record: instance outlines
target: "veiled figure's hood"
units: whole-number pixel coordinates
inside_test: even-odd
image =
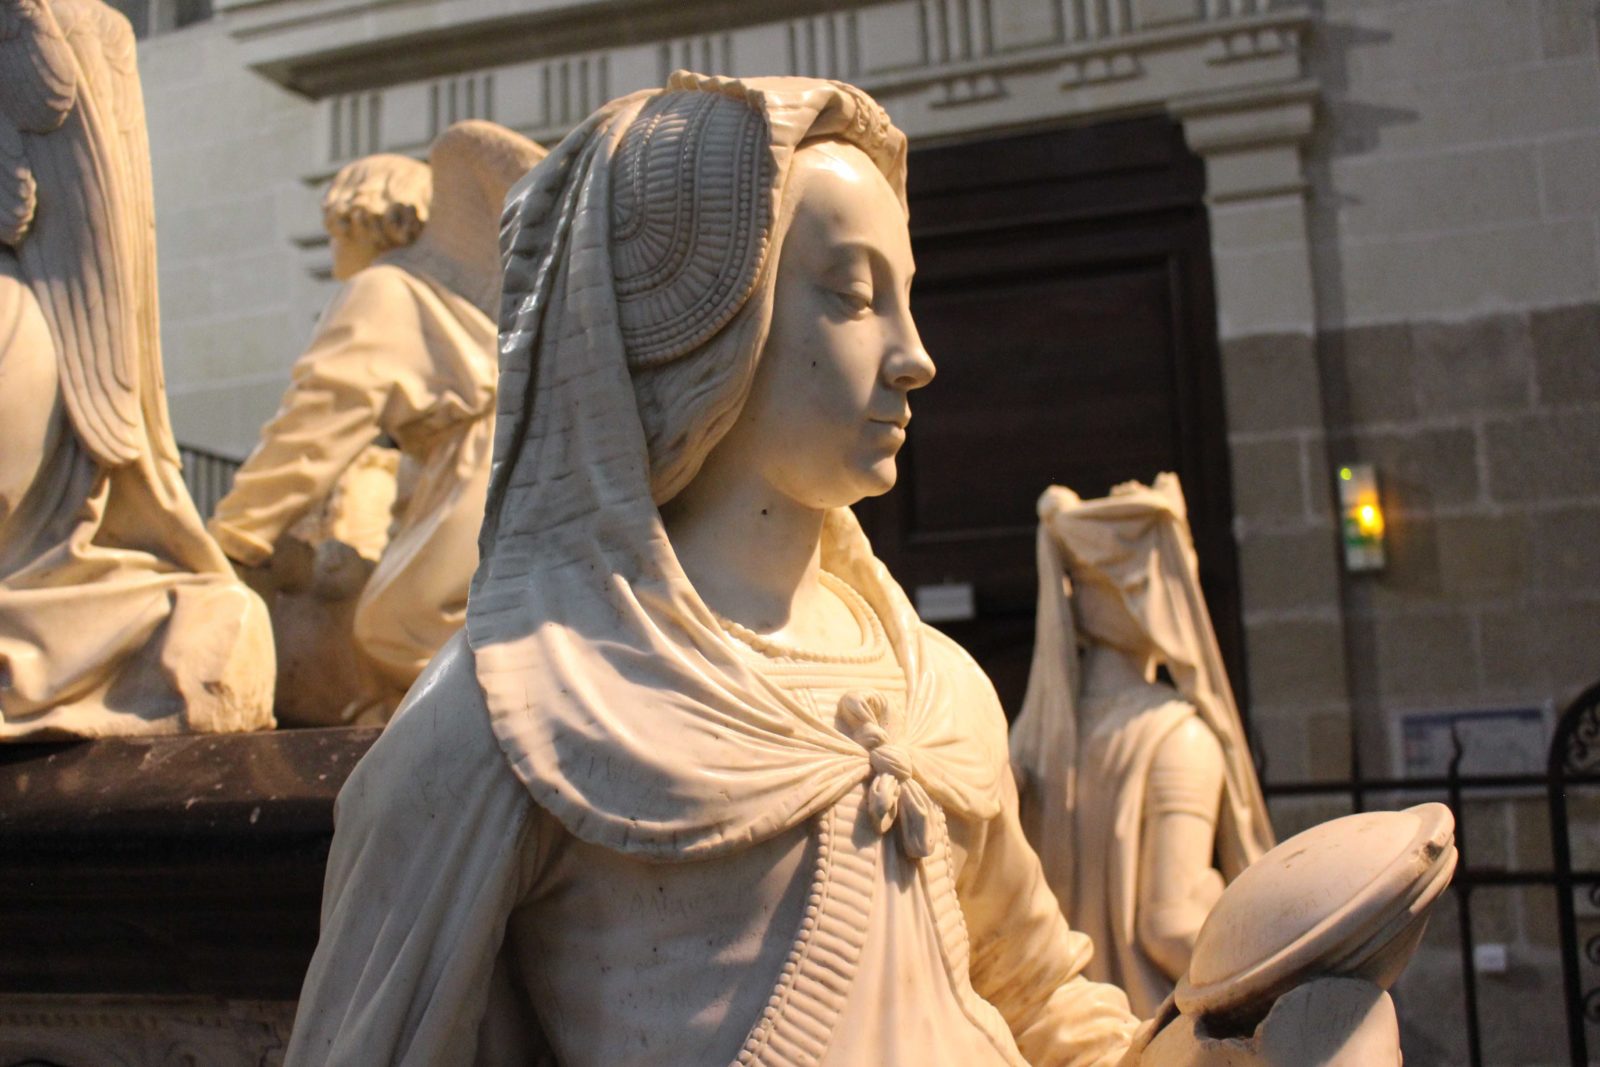
[[[742,406],[768,329],[791,160],[806,140],[843,139],[864,149],[904,201],[905,139],[873,101],[851,86],[810,79],[715,79],[679,72],[662,91],[641,92],[606,105],[567,138],[511,192],[501,230],[506,262],[500,341],[501,371],[494,468],[466,628],[496,735],[513,769],[538,802],[584,840],[657,859],[690,859],[738,848],[785,829],[831,803],[870,773],[867,749],[833,717],[813,714],[750,666],[690,585],[675,556],[656,507],[686,484]],[[893,740],[912,753],[918,782],[946,807],[985,818],[998,812],[1004,736],[972,739],[956,713],[963,696],[926,663],[921,626],[905,597],[875,558],[850,513],[842,508],[825,523],[822,565],[861,592],[883,620],[910,687],[908,711]]]
[[[1053,485],[1040,497],[1037,548],[1039,591],[1035,652],[1023,709],[1012,730],[1011,749],[1014,763],[1043,802],[1033,806],[1041,837],[1070,841],[1080,748],[1077,656],[1080,628],[1071,603],[1072,579],[1094,575],[1113,587],[1181,694],[1218,739],[1224,753],[1224,797],[1215,846],[1221,870],[1230,879],[1271,848],[1275,837],[1251,759],[1244,727],[1225,670],[1199,582],[1199,569],[1177,475],[1162,473],[1150,487],[1134,482],[1118,485],[1104,498],[1084,500],[1069,489]],[[1071,884],[1072,848],[1060,848],[1052,862],[1064,884]],[[1102,640],[1098,634],[1083,633],[1090,642]]]

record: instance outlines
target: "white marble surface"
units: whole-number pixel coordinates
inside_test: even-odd
[[[160,350],[150,163],[133,35],[125,18],[97,0],[55,0],[14,6],[0,63],[6,105],[0,109],[0,152],[7,160],[7,179],[0,190],[0,454],[0,691],[0,741],[163,733],[239,731],[272,727],[274,664],[270,626],[263,603],[238,580],[220,549],[206,533],[181,477],[167,406]]]

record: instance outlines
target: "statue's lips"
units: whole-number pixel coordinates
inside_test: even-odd
[[[906,438],[906,430],[900,423],[880,420],[868,420],[868,432],[874,439],[891,441],[898,445],[904,442]]]

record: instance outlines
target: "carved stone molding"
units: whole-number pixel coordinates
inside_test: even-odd
[[[874,94],[914,140],[955,137],[1104,115],[1205,107],[1233,92],[1300,93],[1305,86],[1301,46],[1314,18],[1307,6],[1268,5],[1267,0],[896,0],[815,10],[803,0],[760,6],[764,16],[790,11],[790,17],[751,23],[749,6],[683,5],[672,11],[645,0],[625,5],[627,17],[586,17],[584,0],[533,2],[513,18],[498,0],[364,4],[341,0],[234,0],[221,4],[231,31],[255,69],[319,100],[317,152],[302,176],[315,185],[353,157],[380,151],[420,154],[445,125],[468,117],[495,121],[552,144],[602,102],[627,92],[660,85],[678,67],[738,75],[787,74],[847,79]],[[308,216],[298,237],[317,244],[316,220]],[[449,70],[417,78],[442,64]]]
[[[1193,150],[1207,159],[1208,199],[1213,204],[1249,198],[1301,192],[1306,186],[1300,149],[1314,128],[1317,85],[1307,79],[1292,82],[1212,94],[1198,94],[1171,102],[1168,109],[1183,122],[1186,139]]]
[[[274,1067],[281,1065],[296,1006],[290,1002],[235,1001],[206,998],[0,995],[0,1063],[43,1063],[65,1067]]]
[[[329,129],[327,166],[372,150],[417,149],[455,118],[491,118],[543,140],[559,135],[607,98],[660,83],[677,66],[734,74],[789,74],[847,79],[888,100],[918,96],[931,108],[1009,97],[1013,118],[1033,120],[1134,106],[1152,107],[1191,94],[1291,80],[1301,76],[1299,45],[1312,16],[1306,6],[1268,5],[1267,0],[916,0],[820,6],[799,0],[760,6],[764,15],[792,13],[775,21],[749,22],[750,7],[707,4],[669,10],[659,3],[634,0],[616,18],[585,17],[592,1],[546,0],[504,10],[502,0],[447,4],[434,0],[404,4],[319,0],[223,0],[219,5],[249,64],[267,76],[324,102]],[[1010,81],[1035,82],[1056,90],[1107,81],[1127,82],[1114,100],[1072,96],[1056,101],[1015,91]]]

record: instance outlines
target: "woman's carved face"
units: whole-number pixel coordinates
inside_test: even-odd
[[[775,489],[808,508],[839,507],[888,491],[896,480],[896,455],[904,442],[911,413],[907,394],[932,380],[935,366],[923,348],[908,305],[914,264],[904,215],[894,191],[865,154],[854,146],[829,142],[803,148],[794,159],[792,179],[793,216],[780,250],[771,327],[751,391],[735,426],[719,447],[737,449]]]

